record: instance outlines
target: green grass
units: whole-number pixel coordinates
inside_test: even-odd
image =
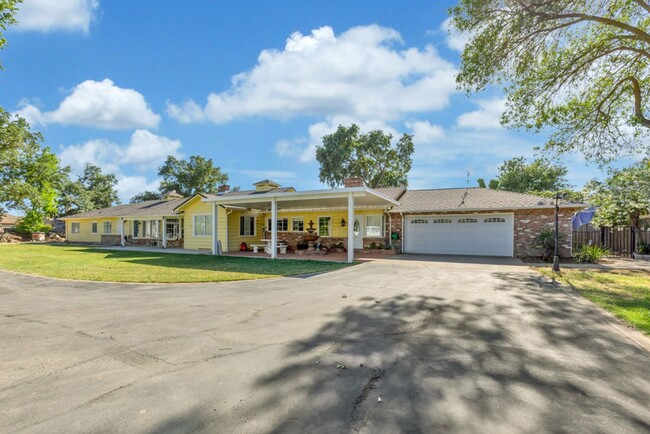
[[[274,261],[260,258],[247,258],[237,257],[106,250],[80,246],[31,244],[0,244],[0,269],[42,276],[79,280],[154,283],[178,283],[215,282],[257,279],[326,272],[344,268],[350,264],[320,261],[283,259]]]
[[[607,310],[615,316],[630,324],[645,334],[650,336],[650,272],[638,270],[602,270],[564,269],[559,275],[555,275],[552,271],[544,269],[538,269],[542,274],[554,278],[576,290],[584,297]]]

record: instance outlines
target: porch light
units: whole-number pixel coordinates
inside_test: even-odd
[[[344,218],[342,218],[341,221],[341,227],[345,227],[346,226],[346,222]]]

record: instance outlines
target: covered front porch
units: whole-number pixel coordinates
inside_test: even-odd
[[[211,205],[212,213],[212,254],[217,255],[224,251],[218,236],[220,226],[229,224],[219,217],[219,209],[246,211],[262,216],[268,216],[269,223],[263,236],[256,236],[260,244],[254,244],[258,249],[258,255],[277,259],[286,246],[280,243],[278,237],[278,213],[337,213],[344,216],[340,221],[341,233],[345,227],[345,236],[338,237],[345,245],[347,252],[343,253],[343,260],[350,263],[355,261],[355,238],[363,238],[363,234],[358,232],[358,226],[354,224],[356,213],[373,209],[381,215],[398,202],[377,191],[364,187],[298,192],[263,192],[242,196],[216,196],[206,197],[202,201]],[[325,237],[321,237],[321,224],[333,225],[331,220],[317,220],[315,229],[312,221],[308,221],[311,229],[307,227],[307,219],[304,220],[304,227],[298,234],[307,240],[313,238],[313,230],[319,230],[315,238],[330,242],[333,238],[330,233]],[[342,252],[332,252],[327,255],[313,255],[313,259],[325,261],[327,256],[336,255]],[[252,232],[245,231],[240,233],[250,236],[255,230],[255,221],[251,220]],[[301,255],[291,254],[292,259],[300,259]],[[231,249],[227,249],[230,254],[237,254]]]

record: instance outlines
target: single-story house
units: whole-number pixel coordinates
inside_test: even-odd
[[[270,180],[257,181],[253,190],[229,191],[229,186],[222,186],[217,194],[197,194],[186,199],[173,194],[159,200],[117,206],[64,217],[68,241],[121,245],[136,244],[210,251],[215,254],[240,250],[243,243],[249,246],[264,242],[269,244],[271,257],[276,258],[279,244],[295,250],[311,232],[317,233],[321,245],[330,247],[342,243],[348,251],[348,260],[354,260],[354,251],[375,245],[394,246],[398,252],[409,253],[523,257],[540,255],[534,244],[535,237],[546,228],[554,228],[555,200],[525,194],[478,188],[464,188],[413,190],[405,188],[367,188],[359,178],[347,179],[343,188],[303,191],[281,186]],[[586,205],[562,202],[559,206],[559,227],[563,235],[562,256],[571,256],[571,217]]]
[[[0,230],[13,229],[19,221],[20,217],[13,215],[9,214],[5,214],[1,216],[0,217]]]

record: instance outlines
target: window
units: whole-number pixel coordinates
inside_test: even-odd
[[[447,218],[437,218],[439,219],[434,219],[432,222],[435,224],[445,224],[452,223],[452,220]]]
[[[302,217],[292,218],[292,230],[295,232],[300,232],[304,231],[304,220]]]
[[[165,228],[166,238],[171,240],[176,239],[178,238],[179,234],[180,224],[179,219],[167,219],[166,222]]]
[[[484,221],[486,223],[504,223],[506,222],[505,218],[497,217],[491,217],[489,218],[485,218]]]
[[[367,215],[366,218],[366,232],[365,237],[382,237],[382,215]]]
[[[134,221],[133,224],[133,236],[134,238],[138,238],[140,233],[140,222],[138,221]]]
[[[458,221],[458,223],[478,223],[478,220],[475,218],[460,218]]]
[[[72,222],[71,225],[71,233],[76,233],[76,234],[80,233],[80,223],[78,222]]]
[[[91,233],[96,234],[98,233],[98,223],[96,222],[92,222],[91,225]]]
[[[278,218],[277,221],[277,231],[279,232],[284,231],[284,232],[288,231],[288,218],[284,217],[286,218]],[[270,217],[267,221],[267,227],[270,232],[272,225],[272,220]]]
[[[255,216],[240,216],[240,236],[255,236]]]
[[[110,222],[104,222],[103,227],[103,233],[106,234],[111,234],[112,232],[112,223]]]
[[[319,236],[323,237],[327,237],[331,236],[331,217],[319,217],[318,222],[318,232]]]
[[[411,219],[411,224],[428,224],[429,222],[428,220],[424,219],[413,219],[412,221]]]
[[[194,236],[212,236],[212,215],[194,215]]]

